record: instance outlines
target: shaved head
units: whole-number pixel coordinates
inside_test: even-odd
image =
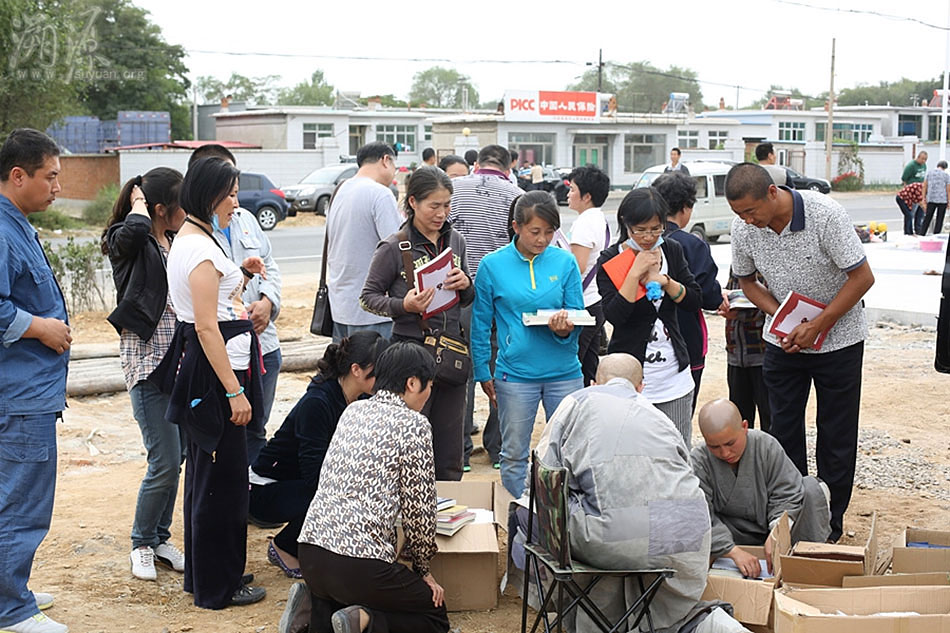
[[[717,434],[723,431],[742,428],[742,416],[734,403],[727,399],[716,399],[705,404],[700,410],[698,420],[700,430],[704,436]]]
[[[596,383],[600,385],[606,384],[610,380],[614,378],[623,378],[631,382],[634,386],[639,388],[642,384],[643,378],[643,371],[641,363],[632,355],[624,353],[613,353],[601,358],[595,378]]]
[[[735,405],[727,399],[718,399],[707,403],[701,408],[699,415],[699,427],[705,441],[707,449],[717,458],[736,467],[744,452],[747,444],[748,425]]]

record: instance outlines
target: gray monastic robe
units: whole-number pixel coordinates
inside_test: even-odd
[[[566,467],[569,473],[569,528],[573,558],[605,569],[673,567],[677,574],[662,585],[651,608],[657,631],[677,631],[703,609],[713,606],[700,600],[706,584],[710,538],[710,521],[703,493],[689,463],[688,452],[681,436],[669,419],[637,393],[630,381],[615,378],[605,385],[583,389],[565,398],[549,423],[537,451],[542,461],[549,465]],[[608,612],[620,614],[639,594],[635,581],[628,581],[622,593],[620,585],[607,579],[599,585],[595,599]],[[577,631],[585,630],[586,613],[577,613]],[[646,629],[645,619],[639,628]]]
[[[803,477],[773,436],[758,430],[748,430],[746,448],[735,471],[728,463],[715,457],[704,444],[692,450],[693,469],[700,481],[707,500],[712,521],[712,555],[717,558],[727,553],[736,545],[763,545],[771,529],[784,512],[788,512],[792,525],[791,535],[794,543],[800,540],[824,542],[830,533],[830,515],[827,500],[814,477]]]

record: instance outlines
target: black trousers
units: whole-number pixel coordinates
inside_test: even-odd
[[[184,508],[184,542],[185,564],[183,585],[186,592],[193,593],[194,603],[198,607],[217,609],[229,606],[232,595],[240,586],[246,563],[247,518],[249,501],[247,470],[247,448],[245,428],[226,421],[225,430],[214,454],[210,455],[201,450],[195,442],[188,441],[185,477]]]
[[[500,462],[501,438],[497,408],[490,403],[488,417],[485,422],[482,434],[482,442],[492,464]],[[472,438],[474,427],[474,404],[477,385],[471,377],[467,383],[464,419],[464,463],[467,465],[474,446]],[[496,331],[493,325],[490,341],[491,346],[490,370],[494,374],[497,349]],[[460,319],[466,332],[470,332],[471,316],[472,307],[470,306],[461,309]]]
[[[282,550],[296,557],[298,549],[297,540],[313,496],[313,490],[304,480],[289,480],[287,481],[277,481],[267,485],[251,484],[249,502],[250,514],[259,519],[271,523],[287,523],[273,538],[274,544]]]
[[[816,453],[817,475],[828,485],[831,495],[831,538],[835,540],[841,537],[843,517],[851,498],[855,469],[857,447],[864,341],[832,352],[812,354],[787,354],[778,346],[767,344],[763,368],[763,377],[767,389],[772,416],[770,433],[777,438],[790,458],[803,475],[808,475],[805,433],[805,410],[812,381],[817,395],[817,438]]]
[[[936,213],[936,221],[934,225],[933,234],[936,235],[941,233],[943,229],[945,213],[947,209],[948,203],[942,203],[928,202],[926,205],[926,212],[921,225],[918,230],[918,235],[925,235],[932,219]]]
[[[436,480],[459,481],[462,477],[464,442],[464,417],[467,383],[452,386],[437,382],[433,386],[430,397],[421,412],[429,419],[432,430],[432,440]]]
[[[578,357],[581,363],[584,383],[585,388],[594,381],[599,363],[599,354],[602,330],[605,319],[602,302],[587,307],[588,312],[596,318],[595,326],[582,326],[578,341]]]
[[[309,633],[332,633],[331,617],[334,612],[347,606],[359,605],[368,609],[372,620],[365,633],[444,633],[448,631],[449,623],[445,606],[434,607],[431,589],[419,575],[402,564],[385,562],[377,559],[364,559],[342,556],[314,545],[300,544],[299,551],[302,572],[311,595],[312,608]]]
[[[727,365],[727,379],[729,391],[729,400],[735,404],[743,418],[748,421],[750,428],[755,428],[756,409],[758,409],[761,431],[770,432],[771,417],[767,391],[763,380],[762,366],[743,367]]]

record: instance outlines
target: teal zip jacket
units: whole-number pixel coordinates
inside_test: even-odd
[[[487,255],[481,260],[476,278],[471,332],[474,379],[479,382],[491,380],[490,363],[490,337],[493,318],[497,327],[498,352],[495,378],[512,382],[555,382],[582,377],[581,368],[577,355],[580,327],[576,327],[567,337],[561,338],[545,326],[524,327],[521,314],[542,309],[584,309],[580,272],[572,252],[550,246],[531,260],[523,256],[513,242]]]

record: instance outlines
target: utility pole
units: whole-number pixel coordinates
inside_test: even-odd
[[[834,87],[835,46],[835,38],[832,39],[830,85],[828,103],[828,115],[825,134],[825,176],[826,180],[831,181],[831,169],[833,137],[833,117],[835,96]]]
[[[193,118],[192,122],[193,132],[193,140],[199,140],[198,125],[198,105],[197,86],[193,84]]]
[[[603,68],[602,53],[602,49],[599,49],[598,62],[598,74],[597,89],[599,94],[602,90],[602,80]],[[944,88],[946,91],[946,86]]]
[[[939,160],[946,160],[946,148],[947,130],[948,124],[947,120],[948,112],[948,69],[950,69],[950,2],[948,2],[948,16],[947,20],[948,26],[948,30],[946,34],[945,65],[941,97],[941,122],[940,131]]]

